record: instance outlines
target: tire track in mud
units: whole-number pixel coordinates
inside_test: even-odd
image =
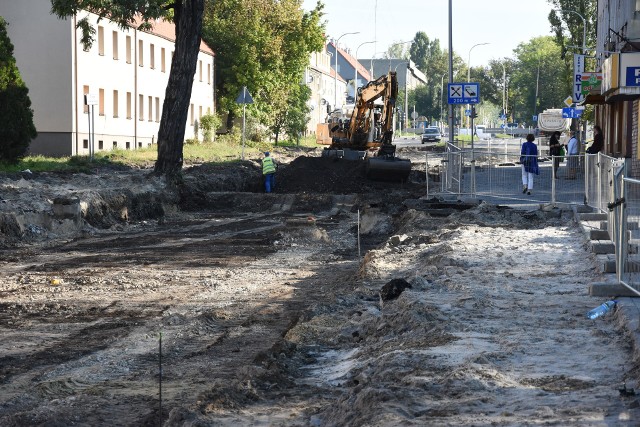
[[[127,236],[108,234],[37,251],[9,266],[2,274],[17,283],[0,289],[4,299],[10,298],[4,318],[12,319],[13,325],[6,323],[1,330],[15,335],[20,327],[29,336],[37,337],[43,348],[29,344],[24,350],[14,349],[0,360],[0,366],[10,366],[0,386],[5,402],[0,404],[0,425],[37,424],[44,421],[64,423],[79,419],[88,424],[100,424],[114,420],[123,425],[157,425],[157,332],[162,329],[164,367],[163,392],[165,408],[194,404],[198,395],[211,390],[212,384],[233,382],[244,377],[241,372],[254,365],[256,359],[264,358],[313,301],[332,296],[316,284],[334,282],[324,279],[354,268],[353,261],[342,261],[324,272],[325,260],[333,250],[321,247],[297,254],[290,253],[291,243],[276,242],[287,232],[285,219],[278,212],[241,218],[219,218],[163,224],[156,230]],[[62,285],[54,288],[45,283],[53,273],[62,279]],[[324,224],[338,227],[339,223],[328,221]],[[45,312],[38,314],[38,307],[48,307]]]

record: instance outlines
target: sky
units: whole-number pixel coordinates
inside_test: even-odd
[[[395,42],[412,40],[418,31],[424,31],[430,39],[439,39],[442,50],[449,48],[449,0],[323,0],[327,38],[337,38],[348,32],[359,32],[359,34],[345,35],[338,41],[341,48],[350,48],[352,53],[360,58],[381,58],[389,46]],[[538,36],[551,35],[548,15],[552,8],[546,0],[452,0],[452,28],[453,50],[467,63],[470,58],[472,66],[487,65],[490,59],[512,58],[514,49],[520,44]],[[314,8],[318,0],[303,0],[303,8],[308,11]],[[376,43],[360,45],[371,40]],[[472,47],[481,43],[489,44]]]

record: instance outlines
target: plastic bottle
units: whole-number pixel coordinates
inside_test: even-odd
[[[614,300],[610,300],[591,310],[587,313],[587,317],[593,320],[607,313],[608,312],[616,305],[617,301]]]

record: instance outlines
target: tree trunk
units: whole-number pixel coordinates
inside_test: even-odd
[[[186,123],[189,112],[190,100],[200,46],[204,8],[204,0],[179,0],[174,3],[174,19],[176,35],[175,48],[166,90],[158,136],[158,156],[154,170],[157,174],[163,174],[168,176],[180,173],[183,162],[183,148]]]
[[[231,133],[234,126],[235,114],[233,110],[231,108],[228,112],[226,124],[227,132],[230,133]]]

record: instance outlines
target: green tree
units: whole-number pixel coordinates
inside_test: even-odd
[[[562,58],[564,58],[568,50],[576,51],[577,52],[582,51],[582,44],[585,43],[586,47],[594,46],[596,36],[597,0],[547,0],[554,8],[549,14],[548,18],[557,43],[561,49]]]
[[[155,166],[155,172],[169,176],[179,173],[182,167],[184,136],[188,115],[190,99],[200,45],[205,0],[174,0],[170,2],[166,0],[51,0],[53,13],[62,18],[76,15],[81,9],[96,13],[100,19],[107,19],[117,24],[122,28],[128,28],[140,17],[143,21],[139,29],[150,29],[155,19],[163,18],[174,21],[176,33],[175,50],[172,58],[171,69],[166,90],[158,136],[158,156]],[[86,18],[78,21],[77,26],[82,29],[82,43],[86,46],[92,45],[95,32],[93,25]]]
[[[203,115],[200,119],[200,127],[202,131],[203,137],[204,142],[211,142],[216,131],[221,125],[221,120],[219,116],[212,114]]]
[[[305,129],[309,118],[308,116],[310,109],[307,103],[311,95],[311,89],[306,85],[294,86],[294,90],[290,97],[290,104],[286,115],[285,126],[285,130],[289,139],[295,138],[297,144],[299,144],[300,135]]]
[[[8,36],[5,21],[0,15],[0,161],[11,163],[16,163],[26,155],[31,140],[37,136],[36,130],[33,121],[33,113],[27,87],[22,80],[13,55],[13,46]]]
[[[275,114],[270,129],[274,136],[276,146],[283,131],[286,133],[289,139],[299,140],[299,134],[304,131],[308,120],[308,114],[310,110],[307,103],[311,95],[311,89],[306,85],[299,84],[286,87],[287,92],[282,94],[280,101],[274,105]]]
[[[308,64],[310,53],[324,48],[323,28],[320,23],[323,5],[319,2],[315,9],[307,13],[303,11],[299,0],[218,0],[209,2],[206,7],[203,37],[215,51],[218,74],[216,83],[218,94],[219,110],[227,112],[227,128],[232,129],[234,120],[241,108],[234,102],[242,86],[247,86],[254,97],[254,103],[246,110],[266,126],[272,126],[292,91],[292,87],[299,84],[304,69]]]
[[[401,42],[395,42],[390,45],[385,55],[387,59],[391,58],[392,59],[405,59],[405,60],[409,59],[409,44]]]
[[[439,39],[430,40],[426,33],[422,32],[417,32],[410,49],[410,58],[416,65],[418,69],[425,73],[429,79],[430,76],[439,76],[448,71],[448,57],[446,52],[441,49]]]
[[[559,108],[563,105],[563,101],[571,92],[571,79],[560,57],[562,49],[556,43],[552,36],[535,37],[528,42],[519,44],[514,51],[517,61],[517,65],[512,74],[513,76],[510,80],[510,95],[512,95],[514,117],[519,121],[531,122],[531,116],[549,108]]]

